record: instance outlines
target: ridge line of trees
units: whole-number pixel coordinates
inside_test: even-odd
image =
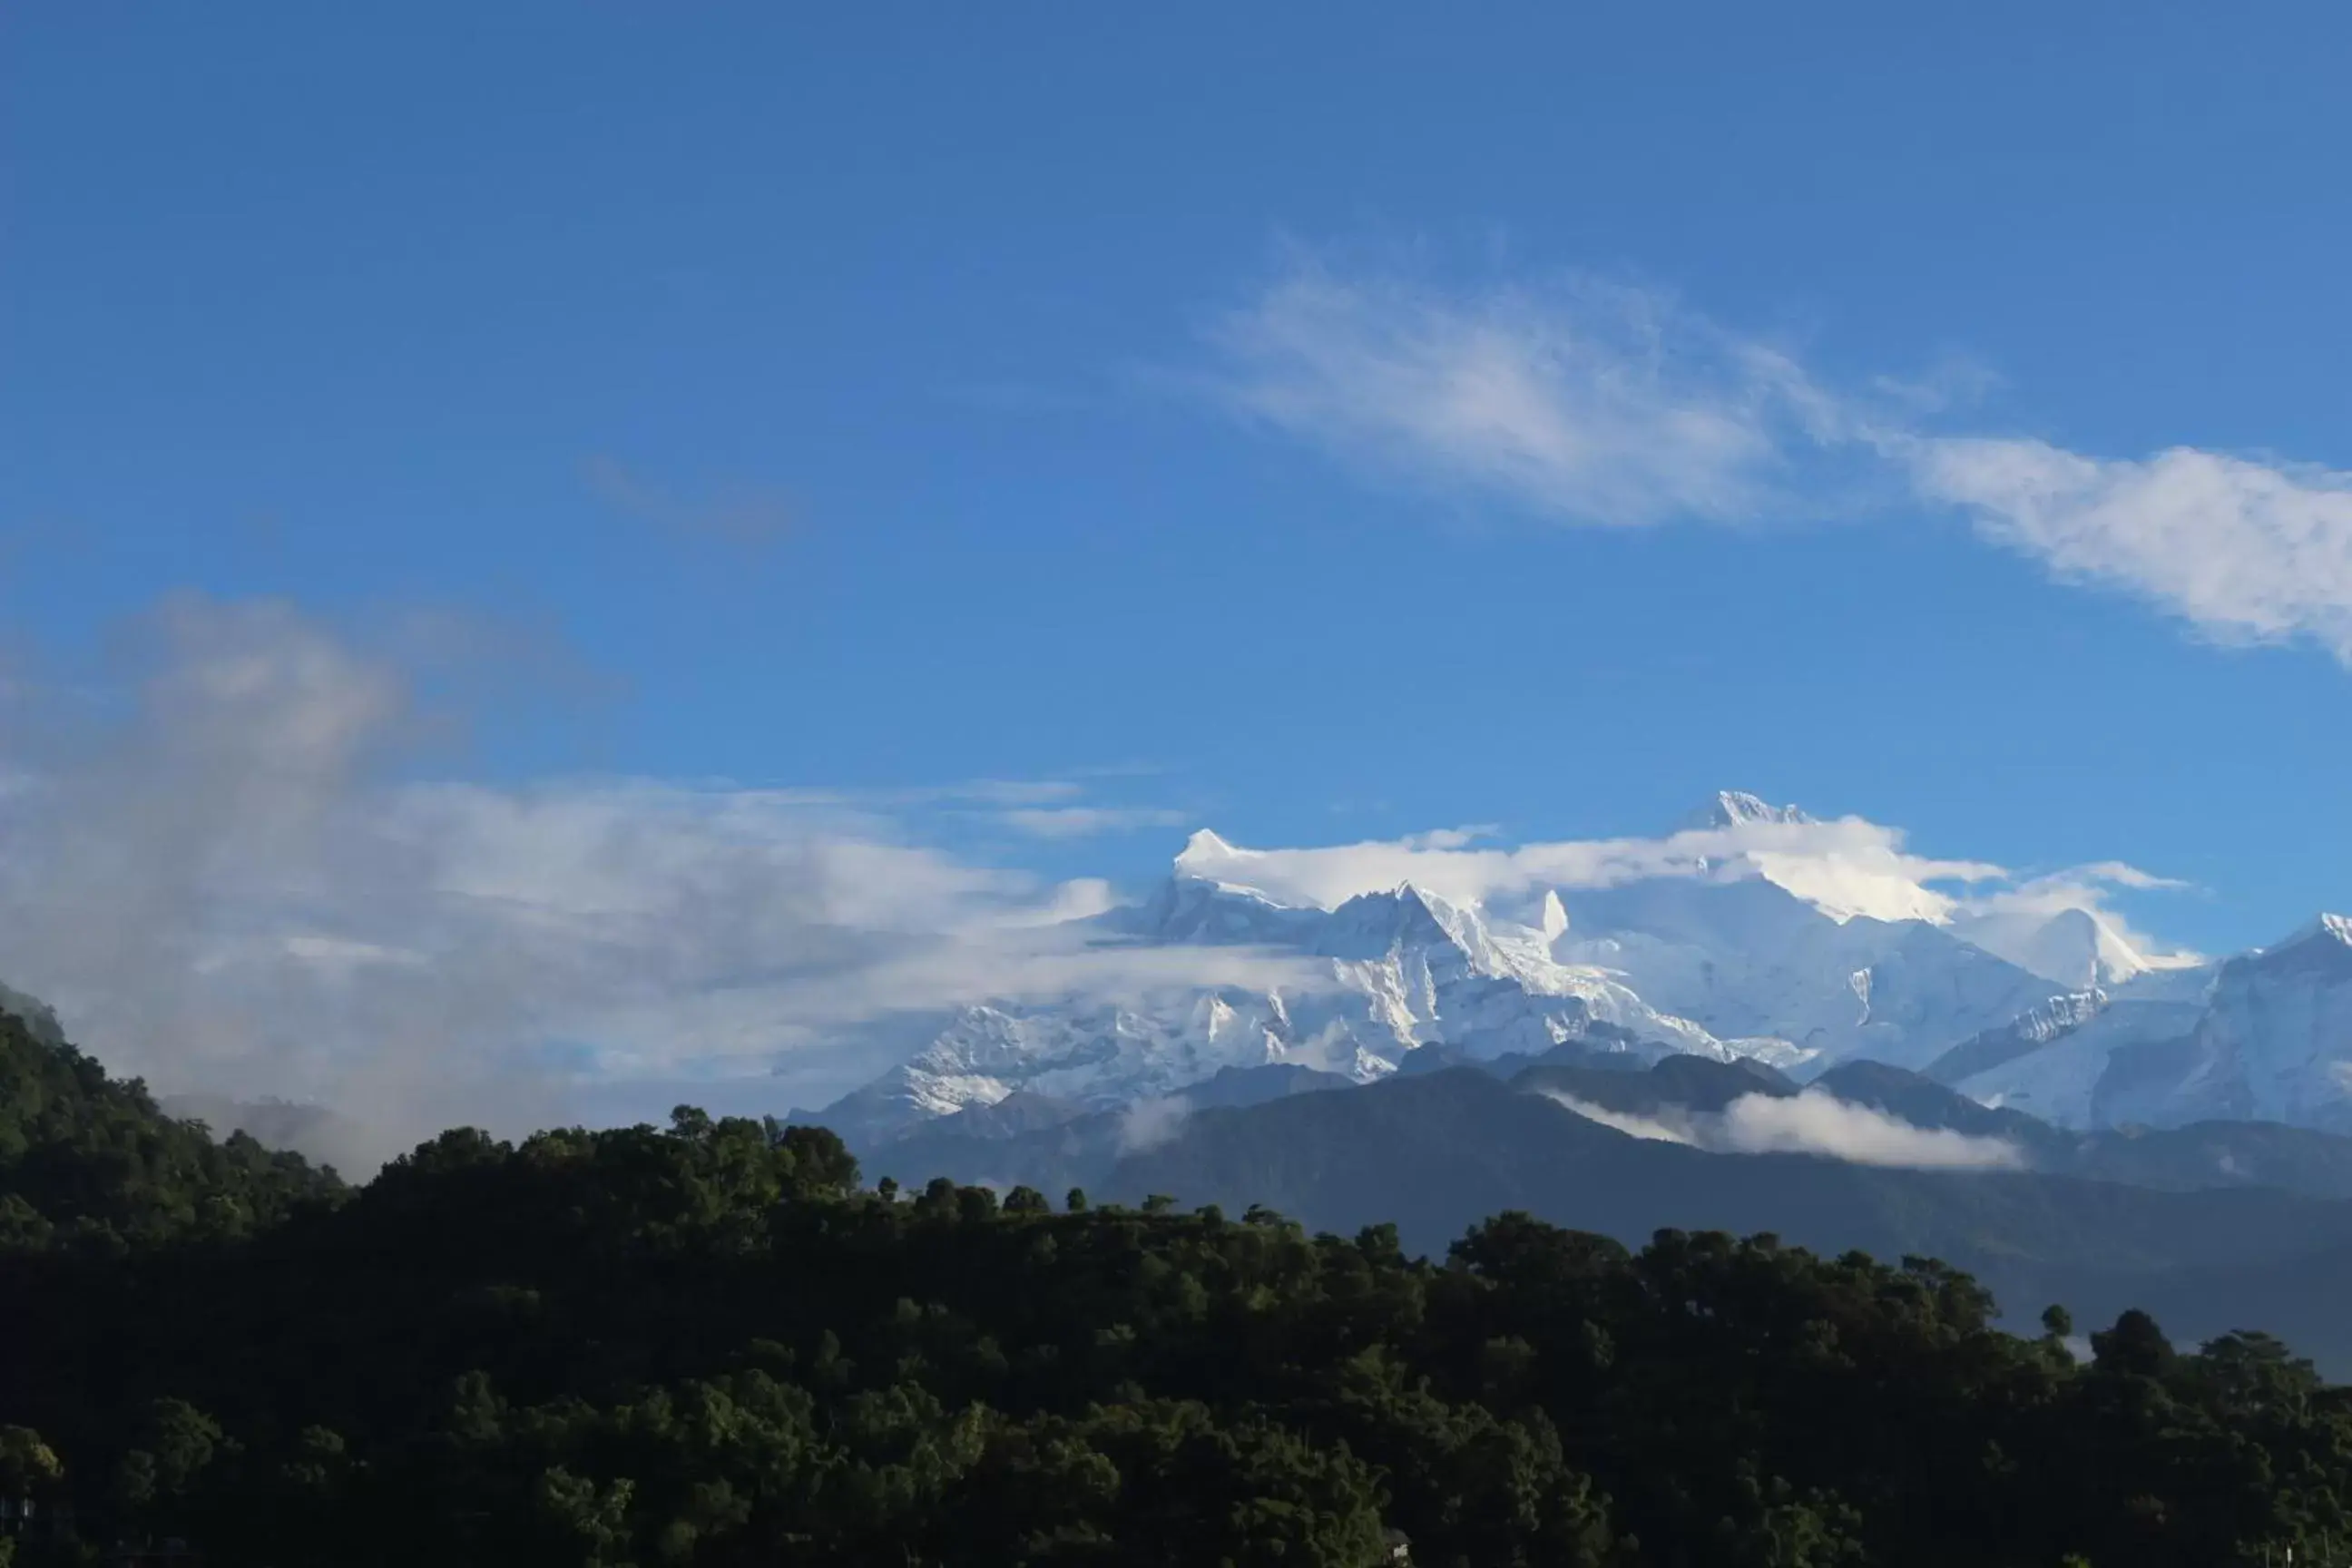
[[[1641,1250],[1511,1213],[1489,1217],[1435,1260],[1406,1256],[1391,1226],[1318,1237],[1270,1210],[1127,1206],[952,1184],[869,1185],[832,1132],[678,1109],[667,1128],[550,1131],[515,1143],[454,1129],[354,1186],[295,1157],[163,1116],[141,1086],[0,1015],[0,1564],[77,1563],[180,1540],[223,1565],[997,1563],[1370,1565],[1375,1563],[1504,1565],[2193,1565],[2254,1562],[2294,1542],[2352,1539],[2352,1399],[2266,1335],[2242,1332],[2183,1352],[2141,1312],[2094,1331],[2081,1363],[2061,1308],[2036,1340],[2000,1332],[1984,1289],[1936,1260],[1820,1257],[1765,1237],[1663,1232]]]

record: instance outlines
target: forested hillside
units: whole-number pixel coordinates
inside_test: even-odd
[[[2178,1352],[2138,1314],[2090,1335],[2096,1361],[2081,1366],[2058,1340],[1999,1333],[1981,1289],[1938,1264],[1816,1257],[1769,1238],[1665,1233],[1643,1250],[1501,1214],[1431,1261],[1407,1256],[1391,1226],[1316,1237],[1276,1215],[955,1186],[868,1188],[832,1133],[679,1111],[667,1129],[547,1132],[513,1146],[466,1130],[445,1133],[356,1190],[244,1140],[219,1146],[76,1054],[0,1023],[0,1182],[9,1218],[0,1275],[0,1478],[18,1564],[98,1560],[118,1542],[184,1541],[218,1564],[1100,1563],[1371,1565],[1402,1546],[1422,1564],[2214,1564],[2352,1534],[2352,1403],[2271,1340],[2245,1334]]]
[[[52,1036],[53,1028],[0,1011],[0,1239],[16,1248],[53,1246],[83,1253],[117,1254],[134,1245],[248,1235],[274,1225],[300,1206],[339,1200],[346,1189],[331,1172],[312,1170],[299,1156],[271,1151],[242,1133],[216,1142],[203,1124],[163,1116],[139,1081],[111,1081],[99,1063]]]

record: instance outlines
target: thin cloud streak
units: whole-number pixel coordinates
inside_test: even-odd
[[[1050,839],[1076,838],[1184,826],[1190,814],[1175,809],[1140,807],[1080,806],[1006,809],[999,818],[1004,825],[1031,837]]]
[[[1698,1139],[1685,1118],[1679,1123],[1658,1117],[1647,1117],[1614,1110],[1552,1089],[1541,1089],[1537,1093],[1581,1118],[1643,1142],[1661,1142],[1693,1147],[1698,1146]]]
[[[703,539],[747,550],[760,550],[776,542],[796,529],[796,510],[782,496],[767,489],[735,488],[698,500],[685,500],[653,486],[608,456],[597,456],[585,464],[586,481],[596,495],[614,510],[670,533]]]

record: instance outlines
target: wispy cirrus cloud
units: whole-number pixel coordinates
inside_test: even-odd
[[[1658,291],[1574,277],[1447,287],[1394,268],[1347,268],[1296,249],[1283,270],[1210,328],[1211,386],[1228,407],[1374,472],[1500,497],[1537,514],[1576,525],[1753,521],[1799,509],[1850,510],[1855,486],[1964,514],[1984,539],[2037,560],[2056,578],[2130,593],[2222,643],[2309,640],[2352,666],[2352,471],[2181,447],[2137,458],[2086,455],[2036,437],[1929,429],[1989,384],[1984,372],[1965,366],[1922,383],[1879,375],[1861,392],[1826,385],[1787,347],[1719,325]]]
[[[1428,481],[1475,485],[1569,522],[1630,527],[1681,518],[1741,521],[1770,504],[1801,441],[1820,441],[1838,410],[1814,392],[1794,360],[1759,341],[1726,333],[1657,292],[1576,276],[1454,291],[1394,274],[1343,274],[1302,253],[1281,276],[1209,331],[1220,361],[1213,384],[1234,409],[1352,459]]]

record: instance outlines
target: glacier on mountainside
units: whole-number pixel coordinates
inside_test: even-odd
[[[2169,1125],[2211,1118],[2267,1120],[2340,1132],[2352,1131],[2352,918],[2326,913],[2278,943],[2221,963],[2197,1022],[2186,1039],[2117,1048],[2096,1090],[2095,1114],[2105,1121]]]
[[[1976,1065],[1946,1081],[1986,1103],[2013,1107],[2060,1124],[2078,1127],[2174,1126],[2208,1119],[2276,1121],[2334,1131],[2352,1131],[2352,919],[2325,914],[2277,944],[2195,970],[2149,973],[2116,989],[2101,1014],[2027,1051]]]
[[[2046,1002],[2057,988],[2045,979],[1923,921],[1885,921],[1860,915],[1840,921],[1762,876],[1724,881],[1654,879],[1567,896],[1571,938],[1557,945],[1562,959],[1614,972],[1652,1005],[1723,1037],[1771,1036],[1786,1039],[1822,1065],[1861,1056],[1916,1068],[1960,1040],[2005,1023]]]
[[[2096,987],[2059,995],[1998,1027],[1981,1032],[1947,1050],[1922,1069],[1926,1076],[1948,1085],[1966,1081],[2042,1049],[2055,1041],[2074,1034],[2109,1009],[2110,996]]]
[[[1929,1072],[1990,1107],[2017,1110],[2059,1126],[2085,1130],[2147,1119],[2122,1115],[2102,1091],[2117,1052],[2160,1050],[2193,1032],[2203,1007],[2194,997],[2169,996],[2128,984],[2111,993],[2097,991],[2061,998],[2006,1030],[2008,1050],[1994,1049],[1994,1036],[1978,1037],[1930,1065]]]

